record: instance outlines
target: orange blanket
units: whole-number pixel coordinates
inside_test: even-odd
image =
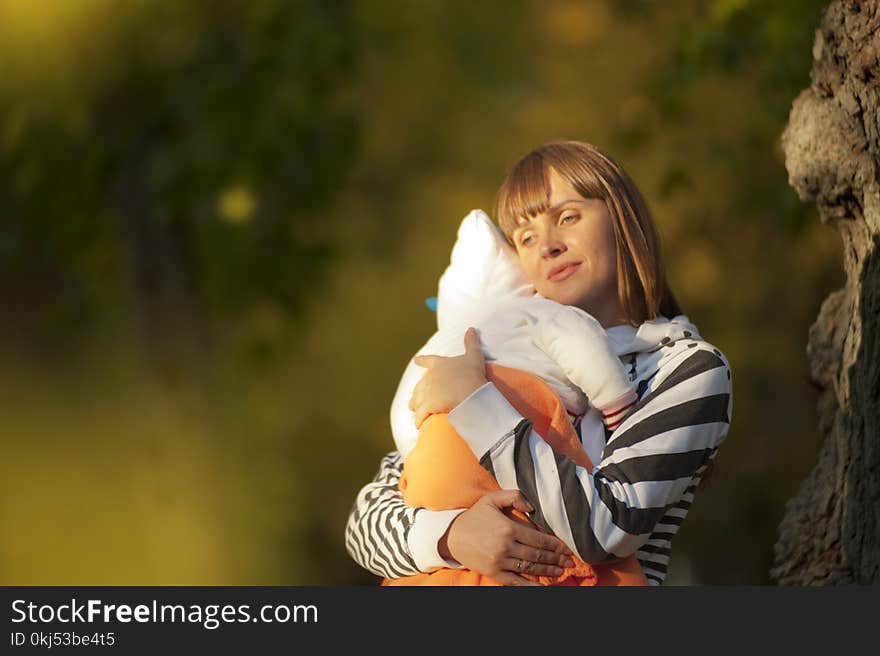
[[[481,466],[467,444],[449,423],[444,413],[427,417],[421,426],[417,445],[406,459],[400,486],[405,501],[409,506],[438,510],[469,507],[487,492],[501,489],[496,480]],[[487,365],[487,376],[522,416],[532,421],[534,429],[557,452],[565,455],[579,465],[592,469],[592,465],[559,398],[547,384],[533,374],[497,365]],[[634,555],[612,563],[590,565],[575,557],[573,567],[565,568],[562,574],[555,577],[522,575],[544,585],[646,585],[647,581]],[[489,577],[466,569],[443,568],[433,572],[383,581],[383,585],[495,586],[502,585]],[[508,517],[542,531],[518,510],[507,509]]]

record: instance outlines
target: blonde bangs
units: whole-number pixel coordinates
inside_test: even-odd
[[[549,209],[550,188],[548,171],[541,156],[533,153],[520,161],[510,172],[498,192],[496,207],[496,217],[500,228],[511,243],[513,233],[519,225],[518,220],[522,217],[535,217]]]
[[[510,242],[520,219],[526,217],[533,218],[549,209],[550,192],[549,177],[551,168],[555,170],[585,198],[606,199],[608,195],[596,173],[584,162],[580,144],[568,142],[549,143],[540,150],[528,154],[513,167],[499,190],[496,205],[496,217],[499,226]]]

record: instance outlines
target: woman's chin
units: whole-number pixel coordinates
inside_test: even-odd
[[[585,300],[583,294],[580,294],[575,290],[563,285],[555,285],[538,291],[543,297],[561,304],[581,307]]]

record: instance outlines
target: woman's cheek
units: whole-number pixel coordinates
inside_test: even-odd
[[[526,278],[535,288],[541,294],[545,282],[540,275],[540,268],[536,262],[532,261],[534,259],[521,255],[519,259],[521,268]]]

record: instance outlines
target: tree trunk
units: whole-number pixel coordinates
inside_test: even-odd
[[[794,102],[782,142],[789,179],[802,200],[816,202],[821,220],[840,231],[844,247],[845,287],[831,294],[823,303],[817,320],[810,330],[807,349],[812,381],[819,390],[820,429],[824,439],[817,464],[788,505],[780,527],[771,577],[781,585],[880,584],[880,339],[880,153],[880,0],[838,0],[829,4],[815,37],[811,83]]]

